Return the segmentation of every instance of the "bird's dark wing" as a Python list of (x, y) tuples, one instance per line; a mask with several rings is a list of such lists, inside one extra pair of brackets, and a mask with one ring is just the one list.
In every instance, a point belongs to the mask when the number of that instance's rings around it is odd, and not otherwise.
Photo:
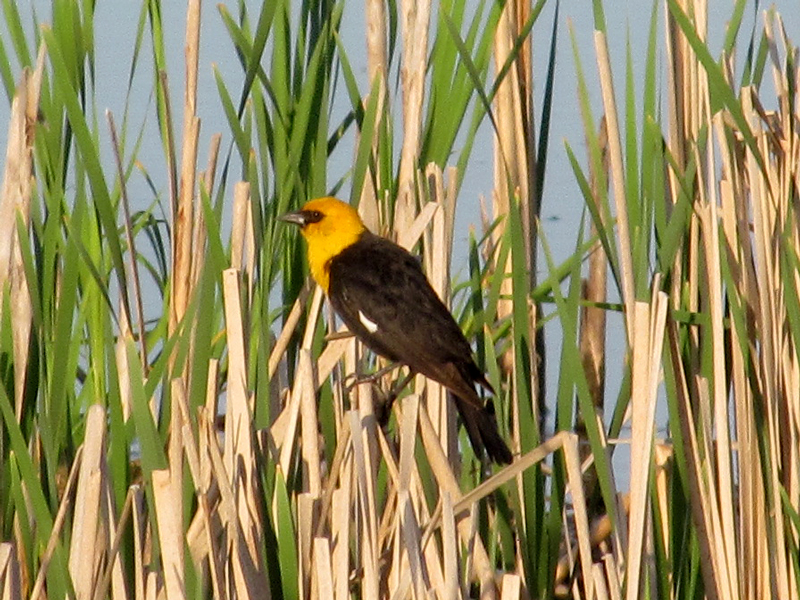
[[(447, 308), (431, 287), (416, 258), (400, 247), (383, 238), (368, 233), (333, 259), (329, 266), (330, 280), (329, 297), (335, 309), (347, 325), (368, 347), (387, 358), (407, 364), (410, 368), (451, 387), (455, 384), (449, 380), (460, 376), (469, 379), (469, 383), (483, 380), (483, 375), (474, 365), (469, 344)], [(454, 370), (451, 374), (438, 372), (442, 369)]]

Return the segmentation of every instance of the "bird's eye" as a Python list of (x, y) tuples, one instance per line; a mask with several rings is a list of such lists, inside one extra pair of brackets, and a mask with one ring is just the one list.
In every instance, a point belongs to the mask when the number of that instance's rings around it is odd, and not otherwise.
[(307, 212), (306, 223), (317, 223), (321, 221), (323, 217), (323, 213), (317, 210), (312, 210)]

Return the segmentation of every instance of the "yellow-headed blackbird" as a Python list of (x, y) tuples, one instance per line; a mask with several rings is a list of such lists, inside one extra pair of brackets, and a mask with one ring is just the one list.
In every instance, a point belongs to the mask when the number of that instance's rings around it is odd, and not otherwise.
[(281, 219), (299, 226), (308, 246), (308, 259), (311, 272), (348, 328), (373, 351), (393, 361), (405, 364), (414, 372), (420, 373), (444, 385), (451, 393), (476, 453), (480, 456), (484, 448), (491, 459), (498, 463), (510, 463), (513, 456), (498, 431), (492, 403), (483, 404), (475, 389), (476, 383), (493, 393), (492, 388), (473, 360), (470, 346), (452, 315), (429, 284), (417, 259), (400, 246), (367, 230), (356, 210), (349, 205), (334, 198), (327, 197), (309, 201), (301, 210), (283, 215)]

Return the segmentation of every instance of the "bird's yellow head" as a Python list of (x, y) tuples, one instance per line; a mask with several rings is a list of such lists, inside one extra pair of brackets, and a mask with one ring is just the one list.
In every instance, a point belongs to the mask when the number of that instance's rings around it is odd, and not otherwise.
[(308, 256), (309, 266), (313, 277), (327, 294), (329, 285), (329, 274), (328, 265), (329, 261), (358, 240), (366, 229), (356, 210), (348, 204), (332, 197), (324, 197), (309, 201), (300, 210), (282, 215), (280, 220), (298, 225), (308, 245)]

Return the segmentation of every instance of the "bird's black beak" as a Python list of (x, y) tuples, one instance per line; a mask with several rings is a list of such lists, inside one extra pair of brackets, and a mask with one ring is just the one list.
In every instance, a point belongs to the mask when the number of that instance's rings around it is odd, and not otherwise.
[(307, 214), (303, 211), (296, 211), (287, 213), (278, 217), (278, 220), (297, 225), (302, 228), (308, 223)]

